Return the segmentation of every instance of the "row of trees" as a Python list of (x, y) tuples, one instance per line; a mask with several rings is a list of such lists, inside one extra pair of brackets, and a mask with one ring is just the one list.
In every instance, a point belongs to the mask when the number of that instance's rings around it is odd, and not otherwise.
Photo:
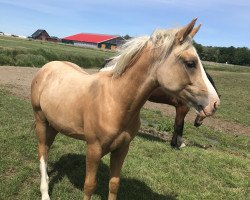
[(214, 62), (232, 64), (239, 65), (243, 65), (250, 66), (250, 49), (249, 49), (245, 47), (236, 48), (232, 46), (230, 47), (220, 47), (202, 46), (202, 45), (195, 42), (194, 41), (194, 46), (195, 46), (199, 55), (201, 59), (202, 60), (206, 61), (210, 61)]
[[(236, 48), (232, 46), (230, 47), (221, 47), (203, 46), (195, 42), (194, 41), (194, 46), (195, 46), (199, 55), (201, 59), (202, 60), (206, 61), (210, 61), (214, 62), (232, 64), (237, 65), (241, 65), (250, 66), (250, 49), (249, 49), (245, 47)], [(129, 39), (131, 38), (128, 34), (124, 36), (125, 39)]]

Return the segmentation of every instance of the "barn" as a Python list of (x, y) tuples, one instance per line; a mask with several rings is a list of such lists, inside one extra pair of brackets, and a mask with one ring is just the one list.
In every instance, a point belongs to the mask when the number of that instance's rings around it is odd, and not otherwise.
[(60, 40), (60, 39), (54, 36), (51, 37), (47, 32), (48, 31), (41, 29), (39, 29), (33, 33), (30, 38), (39, 40), (48, 41), (55, 42), (59, 42)]
[(33, 39), (46, 40), (49, 38), (50, 38), (50, 37), (46, 30), (40, 29), (38, 29), (38, 30), (34, 32), (31, 36)]
[(98, 48), (115, 50), (117, 46), (118, 46), (124, 43), (125, 41), (126, 40), (122, 37), (117, 35), (96, 34), (92, 33), (82, 33), (78, 34), (66, 37), (62, 39), (62, 42), (65, 43), (74, 45), (79, 46), (94, 48)]

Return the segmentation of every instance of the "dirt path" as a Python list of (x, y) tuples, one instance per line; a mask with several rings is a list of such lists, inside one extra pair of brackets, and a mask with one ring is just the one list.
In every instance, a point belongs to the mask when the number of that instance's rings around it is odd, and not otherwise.
[[(23, 67), (0, 66), (0, 87), (4, 87), (12, 93), (22, 98), (29, 99), (30, 97), (30, 84), (32, 79), (34, 75), (38, 70), (37, 68)], [(218, 131), (226, 132), (237, 135), (242, 134), (246, 135), (250, 135), (250, 126), (244, 126), (240, 124), (226, 121), (222, 119), (217, 119), (213, 117), (205, 119), (203, 124), (212, 128)], [(146, 102), (144, 107), (149, 109), (156, 110), (161, 110), (165, 115), (173, 117), (175, 116), (175, 109), (174, 107), (162, 104), (158, 104), (150, 102)], [(196, 114), (192, 111), (187, 114), (186, 120), (193, 123)], [(95, 69), (85, 69), (89, 73), (94, 73), (98, 71)]]

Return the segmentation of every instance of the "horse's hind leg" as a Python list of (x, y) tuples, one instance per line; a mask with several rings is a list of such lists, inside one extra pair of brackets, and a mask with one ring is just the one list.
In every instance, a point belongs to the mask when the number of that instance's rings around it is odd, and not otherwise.
[(48, 183), (49, 183), (47, 171), (48, 151), (54, 140), (57, 133), (57, 131), (49, 125), (49, 124), (43, 116), (43, 113), (39, 112), (41, 113), (35, 115), (36, 117), (36, 132), (38, 140), (38, 154), (40, 162), (40, 166), (41, 180), (40, 190), (42, 195), (42, 200), (49, 200), (50, 198), (48, 192)]

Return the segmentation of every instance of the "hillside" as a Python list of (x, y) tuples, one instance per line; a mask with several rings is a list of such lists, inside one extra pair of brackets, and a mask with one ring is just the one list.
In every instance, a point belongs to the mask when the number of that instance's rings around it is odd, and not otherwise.
[(70, 45), (66, 45), (61, 43), (56, 43), (43, 41), (31, 40), (9, 37), (4, 36), (0, 36), (0, 65), (24, 66), (39, 67), (43, 66), (46, 63), (53, 60), (64, 60), (72, 62), (86, 68), (99, 67), (103, 62), (105, 58), (111, 57), (114, 53), (110, 51), (106, 51), (97, 49), (83, 48)]

